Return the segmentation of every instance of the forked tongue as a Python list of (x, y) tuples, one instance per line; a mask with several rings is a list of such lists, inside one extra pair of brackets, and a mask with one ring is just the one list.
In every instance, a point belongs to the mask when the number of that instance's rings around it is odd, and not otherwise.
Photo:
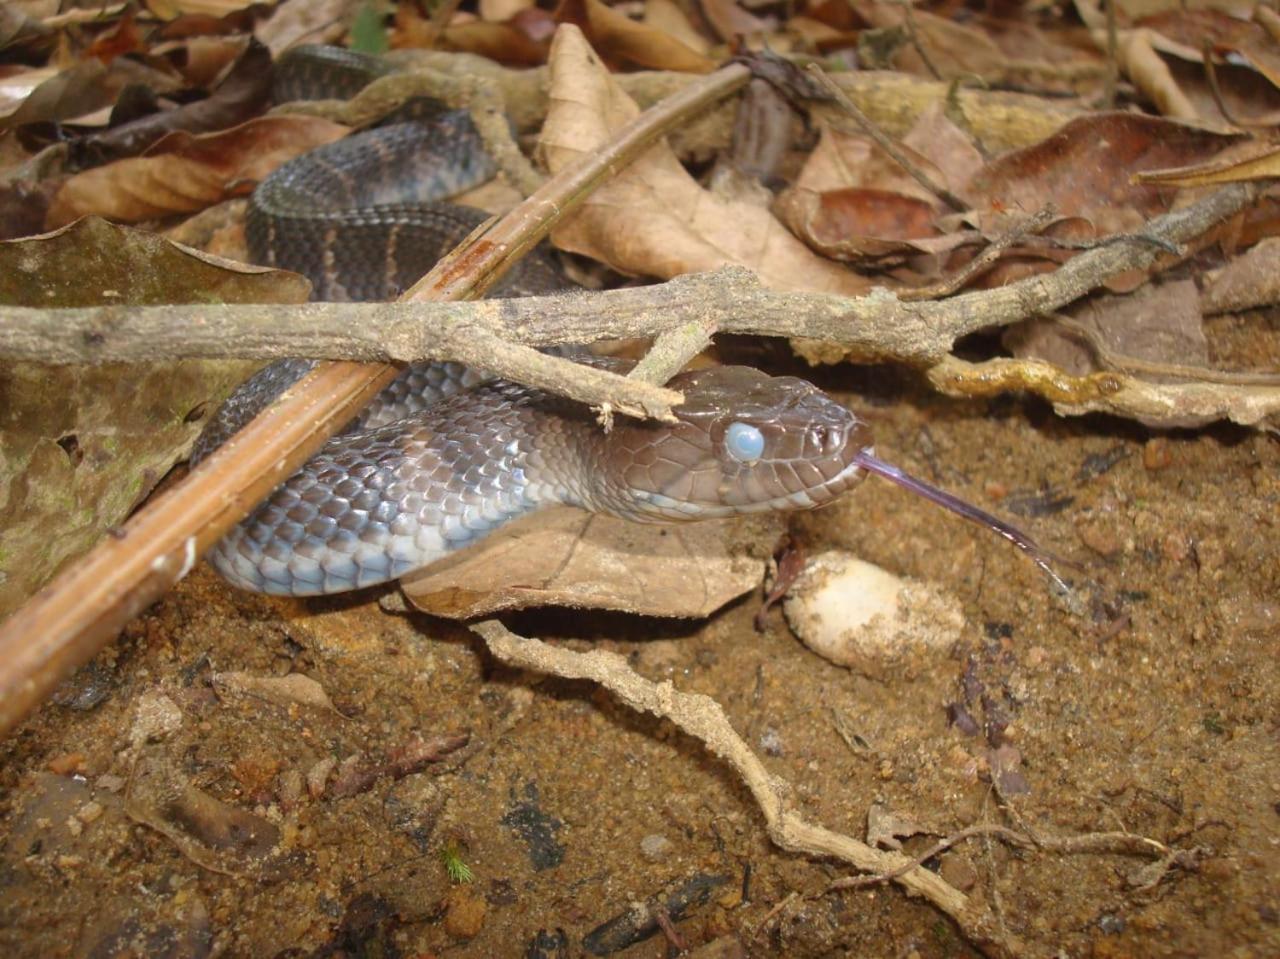
[(1003, 520), (963, 500), (901, 470), (864, 449), (855, 456), (855, 461), (861, 468), (885, 478), (969, 520), (993, 530), (1026, 554), (1053, 582), (1063, 594), (1070, 593), (1070, 589), (1053, 568), (1051, 562), (1073, 565), (1042, 548), (1025, 533)]

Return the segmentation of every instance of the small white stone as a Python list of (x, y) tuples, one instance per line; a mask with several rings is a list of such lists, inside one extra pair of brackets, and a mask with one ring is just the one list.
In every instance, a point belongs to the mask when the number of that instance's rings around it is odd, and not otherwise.
[(896, 576), (844, 551), (828, 551), (813, 558), (788, 592), (783, 609), (791, 628), (811, 650), (831, 661), (878, 680), (896, 673), (914, 674), (948, 655), (964, 624), (961, 603), (953, 596), (929, 584)]
[(673, 843), (664, 836), (657, 834), (651, 834), (644, 837), (640, 843), (641, 855), (650, 862), (659, 862), (669, 857), (673, 848)]
[(133, 725), (130, 731), (130, 740), (135, 746), (145, 742), (158, 740), (181, 728), (183, 721), (183, 714), (180, 708), (165, 694), (157, 690), (150, 690), (139, 697)]

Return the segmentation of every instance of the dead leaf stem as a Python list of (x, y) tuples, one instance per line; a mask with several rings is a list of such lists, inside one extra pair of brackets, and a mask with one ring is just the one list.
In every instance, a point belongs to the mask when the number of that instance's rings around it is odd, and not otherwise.
[[(168, 492), (152, 501), (120, 530), (59, 576), (0, 627), (0, 735), (8, 733), (52, 692), (59, 682), (103, 647), (123, 625), (189, 572), (206, 550), (284, 478), (293, 472), (397, 374), (398, 367), (340, 362), (321, 364)], [(605, 147), (568, 166), (463, 251), (444, 260), (402, 297), (402, 301), (457, 300), (479, 296), (524, 252), (536, 244), (557, 220), (575, 207), (593, 187), (618, 170), (653, 141), (748, 81), (749, 70), (736, 64), (704, 77), (625, 126)]]

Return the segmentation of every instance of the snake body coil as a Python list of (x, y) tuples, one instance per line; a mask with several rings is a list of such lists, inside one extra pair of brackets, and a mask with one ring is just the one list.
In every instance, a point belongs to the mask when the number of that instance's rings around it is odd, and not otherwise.
[[(567, 504), (643, 522), (681, 522), (750, 512), (815, 508), (828, 502), (862, 477), (857, 457), (870, 447), (869, 430), (847, 410), (799, 378), (775, 378), (741, 366), (682, 373), (670, 383), (686, 396), (674, 424), (626, 421), (602, 432), (587, 408), (509, 381), (490, 381), (456, 364), (427, 364), (407, 369), (345, 434), (337, 436), (211, 550), (208, 559), (233, 584), (257, 591), (298, 595), (329, 593), (385, 582), (430, 563), (544, 504)], [(462, 120), (448, 114), (445, 141), (470, 152), (441, 175), (438, 155), (424, 166), (422, 131), (387, 127), (351, 137), (286, 164), (258, 186), (246, 228), (255, 260), (308, 274), (320, 298), (382, 298), (413, 282), (478, 223), (484, 214), (430, 201), (444, 182), (446, 192), (488, 168)], [(283, 360), (249, 380), (218, 413), (198, 443), (192, 460), (202, 457), (314, 364)], [(544, 252), (524, 259), (504, 288), (507, 294), (564, 288), (565, 282)], [(390, 170), (407, 166), (413, 183), (402, 187), (387, 180)]]

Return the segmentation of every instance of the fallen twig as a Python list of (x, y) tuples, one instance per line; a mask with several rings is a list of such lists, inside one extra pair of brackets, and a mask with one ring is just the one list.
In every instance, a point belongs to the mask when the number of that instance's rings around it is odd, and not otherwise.
[(589, 679), (605, 687), (628, 707), (670, 720), (689, 735), (701, 740), (711, 752), (728, 763), (739, 775), (764, 815), (770, 838), (782, 849), (817, 857), (834, 857), (869, 873), (889, 873), (908, 892), (922, 896), (953, 919), (970, 942), (992, 956), (1014, 956), (1018, 947), (995, 932), (989, 914), (938, 876), (898, 853), (880, 851), (858, 840), (807, 822), (791, 808), (785, 797), (791, 790), (770, 773), (732, 726), (719, 703), (709, 697), (677, 691), (670, 682), (656, 684), (636, 674), (620, 655), (602, 651), (578, 653), (514, 634), (499, 622), (490, 620), (472, 626), (496, 658), (509, 665), (571, 679)]

